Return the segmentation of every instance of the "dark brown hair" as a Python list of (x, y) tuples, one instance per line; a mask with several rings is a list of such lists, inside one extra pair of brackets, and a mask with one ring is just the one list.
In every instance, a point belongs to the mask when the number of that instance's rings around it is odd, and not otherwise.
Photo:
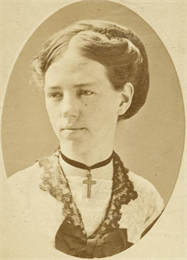
[(86, 20), (77, 22), (70, 26), (56, 33), (45, 42), (39, 55), (33, 60), (33, 69), (35, 78), (40, 87), (44, 87), (44, 77), (47, 70), (52, 63), (63, 56), (64, 53), (66, 52), (71, 41), (77, 38), (76, 45), (82, 55), (98, 62), (105, 66), (107, 71), (107, 75), (115, 90), (118, 91), (123, 88), (124, 84), (128, 82), (132, 82), (134, 89), (134, 94), (131, 105), (124, 115), (120, 116), (119, 119), (125, 119), (129, 118), (138, 112), (145, 102), (149, 86), (149, 77), (148, 64), (146, 52), (143, 44), (139, 37), (130, 29), (114, 23), (96, 20)]

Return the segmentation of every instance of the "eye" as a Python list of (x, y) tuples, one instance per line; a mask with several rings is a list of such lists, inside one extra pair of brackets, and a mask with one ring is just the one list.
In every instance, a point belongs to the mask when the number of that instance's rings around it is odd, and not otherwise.
[(90, 96), (94, 94), (95, 93), (89, 90), (80, 90), (79, 93), (79, 95), (86, 96)]
[(51, 92), (53, 93), (49, 93), (48, 92), (47, 97), (51, 98), (55, 100), (61, 99), (63, 96), (63, 94), (59, 92)]

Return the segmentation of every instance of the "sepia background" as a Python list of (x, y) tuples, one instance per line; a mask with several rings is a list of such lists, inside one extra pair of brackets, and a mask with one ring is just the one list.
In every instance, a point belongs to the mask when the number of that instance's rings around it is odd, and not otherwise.
[[(184, 51), (183, 40), (180, 29), (184, 18), (183, 9), (184, 5), (182, 1), (177, 3), (173, 2), (169, 7), (167, 3), (158, 3), (150, 2), (142, 3), (134, 1), (130, 2), (121, 1), (127, 8), (109, 1), (84, 1), (68, 6), (49, 17), (54, 12), (69, 1), (60, 1), (26, 1), (17, 1), (4, 4), (4, 15), (6, 23), (3, 44), (5, 61), (3, 66), (4, 84), (9, 83), (4, 103), (2, 122), (2, 144), (5, 169), (8, 176), (21, 169), (33, 164), (35, 160), (51, 153), (58, 142), (51, 129), (45, 110), (43, 95), (30, 80), (30, 73), (29, 69), (32, 59), (39, 49), (40, 44), (52, 33), (69, 24), (80, 19), (104, 19), (127, 25), (136, 31), (140, 36), (145, 44), (149, 59), (151, 83), (147, 103), (137, 115), (119, 125), (116, 141), (116, 150), (121, 156), (126, 166), (136, 173), (150, 180), (156, 187), (164, 198), (166, 203), (171, 195), (178, 175), (182, 155), (184, 139), (184, 116), (181, 91), (176, 73), (170, 57), (162, 42), (163, 41), (175, 58), (174, 63), (178, 65), (178, 74), (183, 86), (184, 74), (184, 61), (181, 57)], [(178, 229), (172, 233), (168, 225), (172, 210), (178, 214), (181, 201), (177, 200), (182, 195), (177, 195), (173, 198), (175, 205), (170, 212), (166, 208), (166, 212), (157, 225), (159, 231), (165, 229), (164, 233), (156, 233), (157, 241), (152, 244), (142, 244), (142, 240), (135, 247), (115, 257), (119, 258), (124, 256), (133, 257), (138, 256), (151, 258), (156, 256), (160, 259), (169, 256), (181, 258), (184, 254), (183, 240), (185, 235), (180, 233), (183, 214), (173, 223), (178, 225)], [(147, 241), (154, 240), (156, 229), (146, 236)], [(178, 254), (171, 246), (171, 241), (177, 241)], [(41, 257), (47, 256), (47, 252), (42, 251), (41, 247), (37, 255)], [(11, 255), (12, 251), (5, 246), (5, 256)], [(138, 245), (144, 249), (141, 253), (136, 254)], [(172, 235), (173, 239), (163, 248), (163, 241), (169, 241)], [(21, 247), (16, 250), (18, 257), (22, 254)], [(56, 251), (56, 257), (63, 256)], [(154, 33), (154, 28), (162, 40)], [(33, 254), (28, 250), (28, 258)], [(152, 249), (156, 243), (157, 249)], [(12, 73), (9, 82), (7, 80)], [(163, 250), (160, 251), (159, 244)], [(46, 18), (49, 18), (41, 25)], [(149, 25), (142, 19), (143, 17)], [(140, 14), (141, 18), (136, 13)]]

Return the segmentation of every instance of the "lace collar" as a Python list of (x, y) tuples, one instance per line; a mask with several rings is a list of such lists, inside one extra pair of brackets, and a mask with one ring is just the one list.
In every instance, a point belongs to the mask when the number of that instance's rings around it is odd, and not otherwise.
[[(39, 162), (40, 167), (43, 167), (44, 171), (42, 172), (41, 179), (40, 190), (47, 191), (54, 197), (58, 200), (63, 202), (63, 208), (62, 212), (67, 222), (75, 227), (79, 226), (82, 230), (82, 234), (86, 235), (84, 226), (81, 215), (73, 199), (69, 185), (63, 170), (60, 165), (59, 160), (60, 154), (57, 150), (52, 156), (45, 158)], [(97, 234), (101, 234), (103, 235), (119, 227), (118, 221), (121, 219), (121, 215), (120, 211), (122, 204), (128, 204), (131, 200), (135, 200), (138, 196), (137, 192), (134, 189), (133, 183), (129, 179), (128, 174), (127, 176), (128, 170), (124, 166), (118, 155), (114, 152), (113, 165), (114, 170), (113, 175), (113, 180), (112, 191), (110, 200), (108, 208), (106, 212), (104, 220), (97, 229), (90, 237), (93, 237)]]

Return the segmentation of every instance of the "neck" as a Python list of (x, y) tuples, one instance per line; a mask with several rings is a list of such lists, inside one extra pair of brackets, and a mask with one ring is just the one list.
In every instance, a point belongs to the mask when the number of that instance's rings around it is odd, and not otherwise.
[(71, 149), (65, 149), (67, 148), (62, 145), (64, 144), (60, 144), (60, 147), (61, 151), (64, 155), (70, 159), (74, 160), (87, 165), (87, 166), (91, 166), (102, 161), (106, 160), (112, 154), (113, 150), (113, 145), (110, 147), (103, 149), (90, 149), (89, 151), (77, 153)]

